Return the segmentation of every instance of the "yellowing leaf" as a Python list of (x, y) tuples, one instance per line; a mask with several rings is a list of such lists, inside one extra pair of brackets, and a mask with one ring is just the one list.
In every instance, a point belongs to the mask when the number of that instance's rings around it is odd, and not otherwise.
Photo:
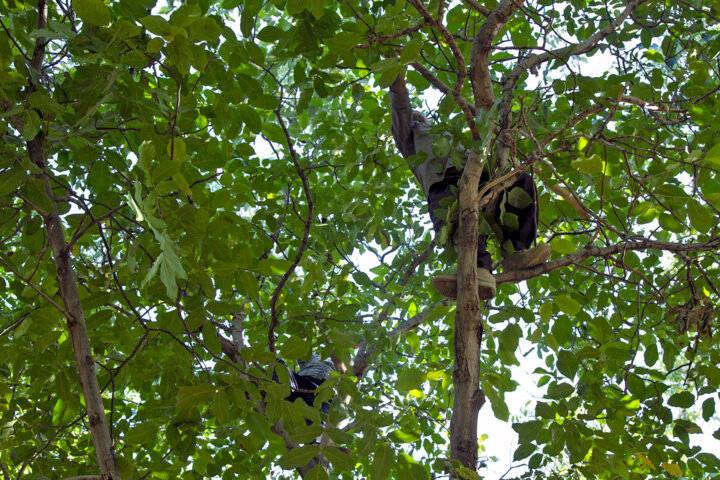
[(680, 467), (676, 464), (669, 463), (667, 462), (663, 462), (662, 465), (665, 470), (671, 475), (674, 477), (680, 477), (684, 474), (683, 473)]
[(647, 458), (644, 454), (638, 452), (634, 454), (635, 457), (639, 459), (647, 466), (654, 470), (655, 469), (657, 468), (654, 463)]

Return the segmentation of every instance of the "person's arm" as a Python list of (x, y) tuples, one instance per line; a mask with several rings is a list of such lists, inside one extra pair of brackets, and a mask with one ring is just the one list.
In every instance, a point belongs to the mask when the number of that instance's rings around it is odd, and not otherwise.
[(392, 111), (392, 133), (397, 147), (401, 154), (406, 158), (416, 153), (415, 148), (412, 130), (412, 110), (410, 104), (409, 96), (403, 75), (398, 75), (394, 82), (389, 86), (389, 93)]

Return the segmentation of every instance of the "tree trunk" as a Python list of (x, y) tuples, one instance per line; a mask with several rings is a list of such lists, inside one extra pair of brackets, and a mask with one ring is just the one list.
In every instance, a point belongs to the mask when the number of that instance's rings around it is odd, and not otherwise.
[[(60, 294), (68, 316), (67, 324), (77, 365), (88, 417), (88, 423), (103, 480), (121, 480), (109, 431), (100, 390), (96, 374), (94, 361), (86, 328), (84, 313), (57, 206), (57, 201), (53, 195), (48, 176), (44, 173), (45, 192), (52, 201), (52, 211), (45, 212), (44, 216), (57, 273)], [(40, 135), (28, 143), (28, 151), (33, 162), (45, 171), (46, 167), (42, 153)]]
[(475, 471), (477, 467), (477, 431), (478, 413), (485, 400), (484, 395), (479, 387), (479, 364), (480, 346), (483, 330), (480, 305), (477, 290), (476, 273), (478, 210), (473, 207), (473, 201), (477, 193), (481, 170), (481, 159), (477, 153), (471, 151), (460, 182), (459, 197), (459, 208), (460, 214), (458, 238), (458, 295), (454, 339), (454, 360), (453, 383), (454, 387), (453, 410), (450, 427), (450, 454), (452, 459), (460, 461), (463, 466)]
[[(103, 480), (121, 480), (115, 456), (113, 443), (108, 428), (101, 394), (95, 370), (95, 365), (87, 333), (83, 308), (58, 209), (58, 200), (53, 194), (44, 154), (44, 135), (42, 131), (26, 144), (31, 161), (41, 169), (45, 189), (45, 193), (50, 200), (52, 206), (49, 212), (42, 212), (56, 268), (60, 294), (66, 310), (67, 324), (77, 365), (88, 417), (88, 423)], [(36, 71), (41, 72), (44, 57), (46, 40), (43, 36), (36, 39), (31, 64)], [(39, 0), (37, 27), (40, 31), (47, 27), (48, 0)], [(29, 94), (36, 89), (34, 83), (30, 80)]]

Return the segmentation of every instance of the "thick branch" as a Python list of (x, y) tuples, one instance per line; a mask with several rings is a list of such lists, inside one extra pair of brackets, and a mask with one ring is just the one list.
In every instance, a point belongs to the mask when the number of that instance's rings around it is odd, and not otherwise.
[(466, 4), (467, 4), (472, 8), (477, 11), (484, 16), (487, 17), (490, 15), (491, 11), (486, 7), (482, 5), (478, 2), (475, 0), (464, 0)]
[(501, 114), (508, 116), (510, 113), (510, 104), (512, 100), (515, 85), (522, 74), (536, 67), (540, 64), (553, 58), (565, 59), (571, 56), (580, 55), (588, 52), (595, 48), (601, 40), (605, 38), (618, 27), (621, 23), (625, 21), (632, 11), (647, 0), (632, 0), (627, 3), (626, 8), (616, 19), (587, 39), (577, 44), (538, 54), (529, 57), (517, 65), (502, 81), (503, 101), (500, 110)]
[(464, 114), (468, 126), (472, 133), (474, 139), (479, 139), (480, 135), (475, 125), (475, 120), (472, 111), (468, 108), (467, 103), (461, 95), (461, 91), (467, 75), (467, 70), (465, 58), (455, 41), (452, 35), (441, 21), (432, 16), (425, 7), (419, 0), (408, 0), (409, 3), (422, 15), (426, 22), (438, 30), (442, 35), (444, 40), (450, 48), (457, 63), (457, 80), (451, 92), (454, 100), (461, 108)]
[[(42, 131), (26, 144), (31, 161), (41, 169), (45, 187), (45, 195), (53, 202), (51, 211), (43, 213), (57, 274), (60, 294), (69, 318), (67, 324), (78, 369), (87, 412), (90, 431), (103, 480), (120, 480), (112, 439), (109, 432), (102, 398), (95, 370), (95, 364), (86, 328), (84, 312), (58, 208), (58, 200), (53, 193), (44, 155), (44, 135)], [(36, 41), (32, 57), (31, 66), (40, 74), (46, 45), (45, 38), (39, 37)], [(37, 29), (45, 29), (47, 16), (47, 0), (39, 0)], [(34, 82), (31, 82), (30, 91), (34, 90)]]
[(685, 244), (679, 243), (663, 242), (645, 239), (636, 241), (629, 241), (606, 247), (590, 246), (576, 252), (529, 269), (506, 272), (495, 275), (496, 284), (507, 283), (515, 283), (533, 278), (570, 265), (579, 263), (591, 257), (606, 258), (629, 251), (656, 250), (661, 250), (676, 253), (703, 252), (716, 252), (720, 246), (720, 238), (715, 238), (706, 242)]
[(484, 159), (479, 156), (475, 151), (471, 151), (459, 184), (459, 208), (460, 212), (458, 238), (457, 304), (454, 336), (453, 409), (450, 427), (450, 456), (469, 469), (476, 470), (478, 456), (477, 439), (477, 427), (478, 413), (485, 400), (482, 392), (479, 388), (479, 368), (480, 344), (483, 332), (480, 302), (478, 297), (476, 271), (479, 210), (472, 205), (477, 192)]
[(474, 39), (471, 52), (470, 72), (473, 89), (475, 107), (479, 109), (490, 110), (494, 103), (494, 97), (489, 70), (489, 59), (495, 37), (512, 14), (519, 9), (524, 0), (502, 0), (498, 6), (489, 15), (481, 27)]
[[(414, 62), (409, 64), (421, 75), (436, 88), (445, 94), (452, 94), (452, 89), (424, 66), (418, 62)], [(476, 113), (474, 106), (468, 101), (464, 97), (460, 96), (460, 101), (465, 107), (469, 109), (474, 117)]]

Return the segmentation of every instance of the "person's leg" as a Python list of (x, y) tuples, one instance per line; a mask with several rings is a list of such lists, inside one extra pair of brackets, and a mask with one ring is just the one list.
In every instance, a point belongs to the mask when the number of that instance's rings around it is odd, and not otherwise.
[[(530, 175), (523, 173), (518, 178), (514, 184), (506, 191), (509, 192), (516, 188), (520, 188), (531, 197), (532, 202), (523, 208), (519, 208), (512, 205), (508, 202), (505, 203), (505, 211), (516, 215), (518, 219), (518, 229), (513, 231), (508, 231), (503, 228), (504, 240), (510, 240), (515, 250), (516, 251), (525, 250), (531, 247), (536, 238), (538, 221), (537, 194), (537, 189)], [(499, 204), (496, 210), (496, 219), (499, 215)]]
[(427, 200), (428, 208), (428, 212), (435, 232), (438, 233), (445, 223), (445, 219), (437, 216), (435, 212), (443, 208), (440, 204), (443, 199), (450, 197), (455, 198), (455, 196), (452, 191), (452, 187), (456, 187), (459, 177), (449, 177), (451, 178), (446, 178), (441, 182), (436, 183), (430, 186)]
[[(545, 262), (551, 253), (550, 246), (544, 243), (532, 248), (532, 246), (536, 239), (539, 215), (538, 208), (537, 189), (531, 176), (524, 173), (518, 179), (506, 192), (510, 193), (514, 188), (520, 188), (527, 194), (532, 201), (524, 207), (513, 206), (509, 202), (505, 202), (505, 211), (516, 215), (518, 228), (511, 231), (502, 226), (502, 222), (499, 222), (503, 232), (503, 241), (510, 240), (515, 252), (504, 259), (502, 264), (505, 271), (530, 268)], [(499, 204), (495, 213), (497, 219), (501, 213)]]
[[(460, 176), (447, 178), (443, 182), (437, 183), (431, 186), (428, 197), (428, 210), (434, 231), (438, 233), (444, 224), (445, 220), (435, 215), (435, 211), (441, 208), (440, 203), (442, 199), (449, 197), (456, 198), (450, 187), (456, 187)], [(478, 235), (477, 256), (477, 267), (480, 268), (491, 270), (491, 256), (487, 251), (486, 244), (487, 240), (486, 236)]]
[[(486, 236), (478, 235), (477, 255), (478, 279), (478, 294), (481, 299), (488, 299), (493, 297), (495, 293), (495, 281), (491, 274), (491, 257), (486, 248)], [(431, 186), (428, 196), (428, 210), (435, 233), (439, 232), (445, 222), (444, 218), (440, 218), (434, 213), (441, 207), (440, 203), (444, 198), (455, 197), (452, 191), (452, 187), (456, 187), (460, 176), (451, 176), (442, 181)], [(457, 298), (457, 277), (455, 273), (451, 275), (441, 275), (434, 278), (432, 283), (436, 291), (449, 298)]]

